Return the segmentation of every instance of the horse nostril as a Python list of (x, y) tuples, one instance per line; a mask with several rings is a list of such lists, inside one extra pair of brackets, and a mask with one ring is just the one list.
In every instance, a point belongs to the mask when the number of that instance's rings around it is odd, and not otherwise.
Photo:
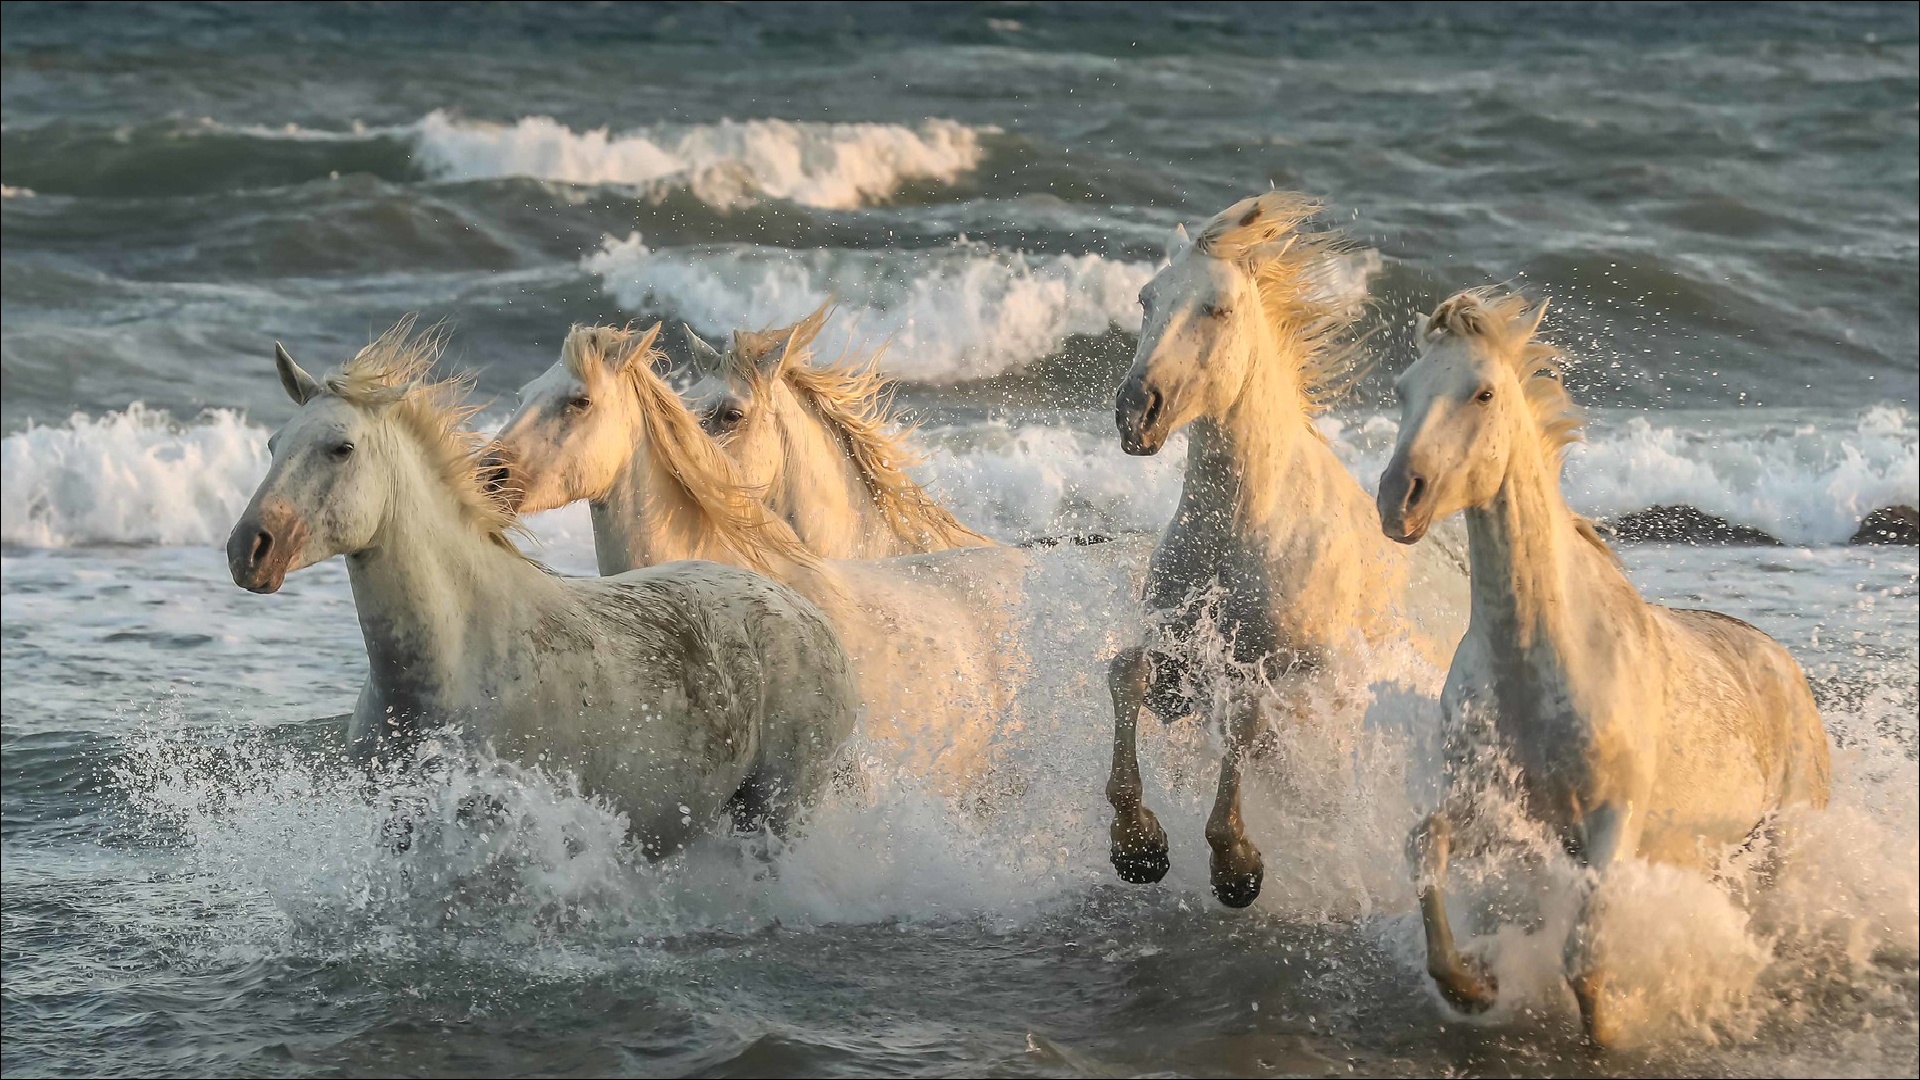
[(1150, 431), (1154, 426), (1163, 403), (1163, 398), (1159, 391), (1153, 388), (1149, 388), (1144, 391), (1145, 400), (1140, 424), (1142, 431)]
[(271, 549), (273, 541), (270, 534), (264, 530), (260, 530), (256, 535), (253, 541), (249, 558), (249, 565), (257, 566), (263, 561)]
[(1412, 510), (1420, 504), (1426, 492), (1427, 484), (1423, 477), (1415, 476), (1411, 479), (1404, 503), (1404, 507), (1408, 510)]

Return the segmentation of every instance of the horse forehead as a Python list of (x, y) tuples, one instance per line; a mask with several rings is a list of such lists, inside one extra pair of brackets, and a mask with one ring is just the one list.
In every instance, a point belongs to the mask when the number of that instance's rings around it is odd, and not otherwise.
[(584, 389), (582, 382), (569, 371), (563, 363), (556, 362), (521, 388), (521, 397), (528, 400), (547, 395), (562, 393), (571, 394)]
[(745, 401), (749, 395), (739, 393), (729, 380), (714, 374), (702, 374), (698, 380), (684, 390), (681, 395), (682, 399), (691, 410), (698, 411), (714, 407), (731, 399)]
[(1412, 389), (1419, 389), (1434, 393), (1482, 381), (1488, 367), (1497, 362), (1482, 346), (1455, 338), (1449, 337), (1433, 343), (1424, 351), (1418, 361), (1402, 376), (1403, 384)]
[(1236, 285), (1240, 276), (1238, 270), (1229, 263), (1193, 249), (1189, 249), (1162, 269), (1149, 284), (1149, 290), (1157, 299), (1201, 301), (1231, 291)]
[(270, 439), (276, 453), (283, 454), (292, 449), (325, 439), (335, 439), (350, 435), (359, 428), (363, 415), (361, 410), (341, 399), (330, 395), (324, 395), (310, 402)]

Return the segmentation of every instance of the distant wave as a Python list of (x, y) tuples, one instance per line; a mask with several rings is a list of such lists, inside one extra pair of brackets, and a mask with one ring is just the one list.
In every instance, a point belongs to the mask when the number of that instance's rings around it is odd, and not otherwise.
[(510, 123), (462, 119), (438, 109), (410, 124), (321, 128), (292, 124), (229, 124), (209, 118), (177, 119), (115, 129), (70, 123), (4, 130), (8, 156), (19, 178), (6, 189), (8, 199), (37, 191), (61, 194), (141, 197), (264, 188), (329, 179), (347, 173), (369, 173), (391, 181), (426, 179), (464, 181), (522, 177), (578, 185), (618, 185), (654, 198), (682, 190), (721, 210), (776, 200), (825, 209), (852, 209), (893, 199), (912, 184), (951, 185), (985, 158), (981, 135), (992, 131), (934, 118), (913, 126), (887, 123), (828, 123), (762, 119), (577, 131), (547, 116), (527, 116)]
[(430, 176), (459, 180), (520, 176), (571, 183), (686, 188), (708, 204), (727, 208), (772, 198), (827, 209), (850, 209), (888, 199), (914, 180), (950, 183), (978, 164), (983, 155), (978, 130), (951, 121), (931, 119), (915, 127), (878, 123), (817, 123), (767, 119), (713, 124), (663, 125), (616, 133), (605, 127), (578, 132), (549, 117), (525, 117), (510, 125), (457, 119), (435, 110), (412, 129), (416, 159)]
[(832, 297), (841, 306), (822, 343), (830, 351), (852, 341), (892, 341), (882, 363), (897, 378), (947, 384), (993, 375), (1057, 353), (1070, 335), (1102, 333), (1112, 326), (1138, 330), (1137, 292), (1152, 275), (1151, 264), (1115, 260), (1096, 255), (1032, 255), (968, 243), (922, 250), (785, 249), (745, 245), (650, 250), (636, 233), (623, 240), (610, 239), (583, 262), (619, 305), (637, 314), (671, 316), (713, 333), (795, 321)]
[[(1883, 505), (1920, 503), (1920, 441), (1912, 413), (1876, 405), (1844, 424), (1779, 425), (1727, 436), (1633, 419), (1596, 428), (1570, 459), (1565, 489), (1577, 511), (1606, 517), (1659, 504), (1686, 504), (1798, 544), (1842, 544), (1868, 512)], [(56, 548), (106, 544), (205, 546), (220, 543), (267, 469), (266, 430), (231, 410), (215, 410), (185, 424), (158, 410), (135, 408), (16, 432), (0, 442), (0, 541), (9, 547)], [(1158, 530), (1173, 513), (1185, 466), (1178, 444), (1152, 459), (1126, 458), (1113, 437), (1058, 424), (996, 422), (930, 429), (924, 437), (929, 457), (918, 473), (961, 517), (1004, 539), (1083, 531)], [(1371, 487), (1390, 453), (1396, 425), (1388, 417), (1324, 417), (1321, 428), (1353, 472)], [(583, 571), (591, 565), (584, 515), (560, 513), (532, 519), (544, 556)]]
[(231, 410), (213, 410), (194, 423), (176, 424), (168, 413), (138, 406), (94, 418), (78, 414), (61, 426), (33, 426), (6, 436), (0, 447), (0, 478), (7, 496), (0, 500), (0, 541), (9, 546), (56, 548), (102, 544), (201, 546), (222, 540), (267, 469), (266, 431)]

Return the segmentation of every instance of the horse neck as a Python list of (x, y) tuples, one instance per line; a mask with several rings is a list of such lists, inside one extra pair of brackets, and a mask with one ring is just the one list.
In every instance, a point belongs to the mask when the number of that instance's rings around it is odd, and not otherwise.
[(1230, 522), (1233, 536), (1248, 542), (1285, 548), (1309, 533), (1317, 534), (1341, 527), (1356, 534), (1379, 533), (1370, 498), (1325, 441), (1313, 429), (1307, 413), (1299, 405), (1298, 363), (1263, 325), (1260, 345), (1251, 361), (1248, 380), (1231, 406), (1218, 416), (1203, 417), (1191, 425), (1182, 510), (1207, 512)]
[[(681, 486), (641, 439), (607, 494), (590, 503), (597, 566), (603, 576), (679, 560), (708, 560), (733, 565), (745, 565), (745, 561), (732, 549), (704, 511), (685, 496)], [(792, 585), (811, 571), (775, 552), (766, 554), (769, 576)]]
[(396, 469), (388, 510), (371, 546), (348, 557), (350, 580), (370, 662), (370, 678), (383, 699), (402, 713), (411, 711), (405, 703), (443, 701), (461, 693), (471, 682), (464, 674), (486, 664), (498, 635), (489, 632), (510, 622), (530, 604), (537, 604), (551, 586), (547, 576), (519, 555), (478, 532), (464, 518), (456, 499), (422, 461), (414, 460)]
[(768, 498), (775, 512), (789, 523), (812, 551), (829, 558), (869, 558), (901, 553), (904, 549), (898, 543), (891, 526), (874, 505), (868, 485), (852, 460), (841, 434), (792, 391), (778, 397), (780, 404), (775, 413), (783, 459)]
[(1566, 604), (1572, 578), (1589, 572), (1589, 560), (1580, 557), (1586, 542), (1577, 535), (1571, 512), (1560, 489), (1558, 471), (1529, 424), (1515, 420), (1506, 472), (1495, 496), (1488, 502), (1465, 510), (1471, 573), (1471, 628), (1524, 649), (1558, 641), (1572, 612)]
[(637, 445), (606, 495), (589, 503), (598, 571), (604, 576), (678, 560), (710, 557), (699, 544), (697, 531), (675, 526), (677, 514), (682, 525), (690, 521), (693, 511), (672, 498), (678, 487), (643, 445)]

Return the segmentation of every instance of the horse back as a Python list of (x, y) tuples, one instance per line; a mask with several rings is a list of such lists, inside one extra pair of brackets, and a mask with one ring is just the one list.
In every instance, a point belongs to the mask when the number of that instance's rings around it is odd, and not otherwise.
[(1677, 682), (1668, 709), (1671, 724), (1713, 723), (1721, 740), (1748, 745), (1768, 790), (1768, 810), (1795, 804), (1825, 805), (1830, 785), (1830, 759), (1827, 736), (1803, 670), (1784, 646), (1745, 621), (1712, 610), (1655, 608), (1663, 616), (1675, 647), (1671, 667)]

